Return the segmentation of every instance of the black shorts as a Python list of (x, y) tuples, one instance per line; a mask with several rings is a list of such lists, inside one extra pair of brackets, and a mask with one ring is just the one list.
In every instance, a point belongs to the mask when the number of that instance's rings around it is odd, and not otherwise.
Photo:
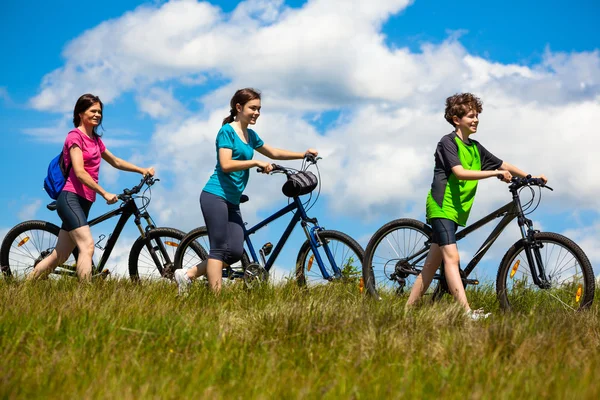
[(439, 246), (443, 246), (457, 243), (456, 242), (456, 232), (458, 227), (457, 223), (451, 220), (443, 218), (433, 218), (428, 221), (432, 227), (433, 233), (432, 243), (438, 244)]
[(61, 191), (57, 200), (57, 212), (63, 223), (62, 224), (61, 229), (69, 232), (80, 227), (88, 225), (87, 219), (89, 214), (90, 209), (93, 203), (86, 199), (81, 197), (75, 193), (67, 191)]

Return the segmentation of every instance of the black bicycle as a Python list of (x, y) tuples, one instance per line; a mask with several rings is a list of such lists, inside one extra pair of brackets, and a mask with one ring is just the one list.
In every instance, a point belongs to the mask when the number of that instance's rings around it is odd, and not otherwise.
[[(524, 310), (536, 308), (577, 310), (588, 308), (593, 302), (595, 286), (593, 269), (586, 255), (576, 243), (559, 234), (534, 230), (533, 222), (525, 216), (537, 209), (541, 198), (541, 188), (551, 189), (542, 180), (528, 176), (524, 178), (513, 177), (508, 187), (512, 197), (512, 201), (469, 226), (457, 232), (456, 239), (460, 240), (496, 218), (502, 218), (478, 250), (465, 269), (459, 269), (465, 286), (480, 284), (476, 279), (469, 279), (470, 274), (509, 223), (516, 218), (522, 237), (506, 253), (500, 263), (496, 281), (496, 291), (502, 310)], [(363, 266), (363, 280), (368, 293), (378, 298), (380, 291), (391, 288), (399, 294), (410, 288), (414, 279), (421, 271), (431, 245), (432, 231), (428, 225), (414, 219), (398, 219), (383, 226), (374, 234), (366, 248)], [(428, 293), (434, 302), (449, 291), (442, 267), (435, 276)], [(520, 193), (523, 188), (530, 188), (532, 197), (525, 205), (521, 204)], [(539, 189), (538, 200), (534, 207), (535, 187)]]
[[(249, 286), (268, 279), (269, 272), (297, 223), (301, 225), (307, 239), (301, 247), (297, 257), (295, 278), (299, 285), (319, 284), (334, 281), (352, 281), (358, 283), (360, 279), (360, 269), (364, 250), (355, 240), (346, 234), (335, 230), (326, 230), (319, 225), (317, 218), (308, 218), (307, 211), (317, 202), (318, 194), (313, 200), (311, 192), (309, 199), (303, 201), (300, 196), (291, 197), (289, 204), (253, 227), (244, 230), (246, 246), (240, 263), (223, 269), (223, 279), (244, 279)], [(182, 241), (176, 253), (176, 268), (188, 268), (199, 264), (207, 258), (207, 251), (210, 247), (206, 227), (199, 227), (189, 232)], [(274, 247), (270, 242), (263, 245), (259, 251), (260, 259), (252, 242), (250, 236), (273, 221), (291, 212), (291, 220)], [(284, 174), (288, 179), (299, 171), (274, 164), (272, 174)], [(307, 156), (301, 172), (305, 171), (310, 166), (317, 165), (318, 158)], [(202, 246), (201, 258), (197, 256), (199, 252), (187, 250), (193, 243)], [(248, 201), (248, 196), (242, 195), (241, 203)], [(320, 186), (321, 180), (315, 178)]]
[[(98, 265), (92, 264), (92, 277), (105, 276), (111, 272), (105, 267), (119, 237), (129, 218), (133, 216), (140, 235), (134, 243), (129, 254), (129, 275), (134, 280), (157, 278), (172, 278), (174, 271), (174, 254), (185, 233), (177, 229), (155, 226), (147, 208), (151, 200), (151, 186), (160, 180), (146, 175), (138, 185), (130, 189), (125, 189), (117, 196), (121, 202), (119, 207), (90, 221), (89, 226), (91, 227), (116, 216), (120, 216), (112, 234), (108, 237), (105, 248), (100, 244), (107, 236), (101, 234), (95, 246), (104, 251)], [(0, 263), (2, 272), (5, 277), (22, 278), (26, 275), (43, 259), (51, 254), (56, 245), (60, 228), (49, 222), (38, 220), (24, 221), (12, 228), (5, 237), (0, 248)], [(78, 251), (76, 247), (69, 258), (55, 269), (54, 274), (76, 276), (76, 264)], [(46, 207), (52, 211), (56, 211), (56, 202), (52, 202)], [(201, 252), (199, 246), (193, 245), (189, 251)], [(141, 196), (136, 196), (145, 185), (145, 189)], [(141, 207), (137, 206), (136, 199), (141, 199)], [(146, 221), (146, 226), (142, 227), (142, 220)]]

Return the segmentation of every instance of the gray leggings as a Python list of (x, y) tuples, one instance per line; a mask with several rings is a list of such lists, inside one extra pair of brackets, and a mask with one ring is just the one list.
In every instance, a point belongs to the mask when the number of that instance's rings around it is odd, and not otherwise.
[(210, 243), (210, 250), (208, 258), (218, 260), (230, 265), (240, 260), (243, 254), (244, 234), (244, 227), (239, 205), (235, 205), (227, 201), (222, 197), (203, 191), (200, 197), (200, 205), (207, 229)]

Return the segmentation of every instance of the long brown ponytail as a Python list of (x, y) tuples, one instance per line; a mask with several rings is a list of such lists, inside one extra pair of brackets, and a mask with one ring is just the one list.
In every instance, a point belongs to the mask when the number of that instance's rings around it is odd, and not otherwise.
[(261, 99), (261, 94), (258, 90), (251, 88), (245, 88), (236, 91), (230, 102), (230, 115), (223, 119), (223, 125), (230, 123), (234, 121), (237, 114), (236, 104), (239, 104), (243, 107), (246, 103), (252, 100), (257, 99)]

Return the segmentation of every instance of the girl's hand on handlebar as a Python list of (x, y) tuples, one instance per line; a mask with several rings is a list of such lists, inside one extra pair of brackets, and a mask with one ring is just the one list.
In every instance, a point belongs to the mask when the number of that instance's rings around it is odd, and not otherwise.
[(496, 172), (498, 179), (502, 180), (503, 182), (510, 183), (512, 178), (512, 174), (509, 171), (505, 170), (498, 170), (494, 171)]
[(142, 174), (144, 177), (149, 175), (150, 176), (154, 176), (155, 172), (154, 168), (152, 167), (148, 168), (142, 169)]
[(273, 166), (271, 163), (262, 161), (256, 161), (256, 165), (259, 169), (259, 172), (267, 174), (271, 172), (273, 170)]
[(305, 153), (305, 155), (309, 155), (309, 154), (315, 157), (318, 155), (318, 151), (315, 149), (309, 148)]
[(117, 195), (110, 193), (107, 192), (102, 195), (104, 199), (105, 199), (107, 204), (113, 204), (117, 202), (118, 200), (118, 199)]

